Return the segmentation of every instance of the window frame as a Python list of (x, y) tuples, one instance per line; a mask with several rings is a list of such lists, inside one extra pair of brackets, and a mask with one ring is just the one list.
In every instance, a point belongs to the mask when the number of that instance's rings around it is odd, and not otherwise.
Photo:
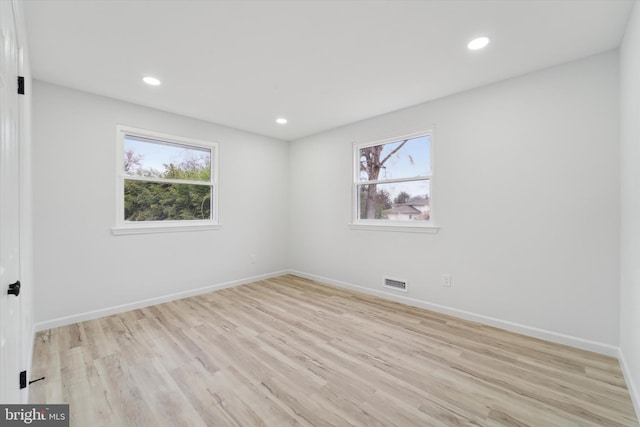
[[(407, 232), (426, 233), (437, 233), (440, 227), (436, 225), (434, 204), (435, 194), (435, 148), (435, 139), (433, 127), (395, 133), (390, 136), (366, 140), (355, 141), (352, 146), (351, 219), (349, 225), (350, 229), (361, 230)], [(380, 184), (398, 182), (421, 181), (425, 179), (429, 181), (429, 221), (400, 221), (373, 219), (360, 219), (359, 214), (360, 196), (359, 198), (358, 186), (370, 183)], [(418, 177), (382, 179), (371, 181), (360, 181), (360, 149), (368, 147), (387, 144), (408, 139), (414, 139), (423, 136), (429, 136), (429, 148), (430, 174)]]
[[(112, 229), (112, 234), (116, 235), (131, 234), (139, 234), (220, 229), (219, 216), (219, 194), (218, 175), (219, 163), (218, 159), (219, 147), (218, 143), (190, 138), (122, 125), (117, 125), (116, 150), (116, 210), (115, 225)], [(131, 179), (131, 176), (125, 175), (124, 166), (125, 140), (127, 136), (146, 139), (160, 143), (175, 144), (187, 147), (205, 148), (211, 151), (211, 180), (205, 184), (212, 188), (211, 207), (211, 219), (205, 220), (174, 220), (152, 221), (126, 221), (124, 217), (125, 196), (124, 191), (125, 179)], [(165, 182), (190, 185), (202, 185), (202, 182), (164, 179), (133, 177), (134, 180), (146, 182)]]

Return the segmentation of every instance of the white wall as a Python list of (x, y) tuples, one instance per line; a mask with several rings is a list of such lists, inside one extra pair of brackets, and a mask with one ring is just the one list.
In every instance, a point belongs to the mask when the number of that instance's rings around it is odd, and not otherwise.
[(621, 132), (621, 245), (620, 253), (621, 261), (620, 308), (620, 342), (621, 358), (627, 382), (636, 406), (636, 413), (640, 415), (640, 242), (640, 6), (636, 3), (630, 20), (620, 54)]
[[(619, 277), (618, 261), (619, 235), (618, 56), (614, 51), (367, 120), (293, 142), (290, 151), (290, 268), (306, 275), (380, 294), (384, 275), (408, 280), (410, 289), (403, 300), (515, 330), (615, 355), (618, 341)], [(350, 230), (351, 142), (427, 126), (435, 127), (435, 186), (434, 207), (441, 230), (436, 234), (420, 234)], [(442, 273), (451, 273), (452, 288), (443, 288), (439, 281)]]
[[(287, 267), (287, 197), (288, 143), (277, 140), (53, 85), (34, 81), (34, 214), (36, 298), (36, 320), (41, 328), (80, 320), (111, 312), (112, 307), (131, 308), (141, 301), (179, 293), (187, 294), (203, 287), (226, 284), (281, 271)], [(220, 150), (220, 219), (223, 229), (209, 231), (116, 236), (110, 234), (115, 218), (115, 156), (117, 123), (187, 137), (218, 142)], [(251, 253), (256, 255), (256, 264), (251, 263)]]

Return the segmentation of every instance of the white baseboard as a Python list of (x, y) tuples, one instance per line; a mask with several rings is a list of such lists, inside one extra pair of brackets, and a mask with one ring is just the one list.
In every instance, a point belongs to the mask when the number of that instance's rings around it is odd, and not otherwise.
[[(48, 329), (99, 318), (110, 315), (181, 299), (214, 291), (237, 286), (284, 275), (290, 274), (338, 287), (348, 289), (417, 307), (426, 309), (441, 313), (450, 315), (529, 336), (594, 352), (618, 358), (637, 415), (640, 419), (640, 391), (634, 380), (623, 353), (619, 347), (551, 331), (520, 324), (496, 318), (462, 310), (380, 290), (373, 289), (317, 275), (294, 270), (283, 270), (275, 272), (241, 279), (219, 284), (143, 300), (116, 306), (40, 322), (34, 324), (31, 333), (34, 343), (36, 332)], [(31, 354), (29, 363), (31, 367)]]
[(635, 409), (637, 419), (640, 419), (640, 390), (635, 382), (628, 365), (622, 349), (619, 349), (618, 353), (618, 357), (628, 390)]
[(224, 283), (143, 300), (125, 304), (59, 318), (36, 323), (35, 328), (36, 332), (115, 314), (188, 297), (275, 277), (286, 274), (291, 274), (339, 287), (353, 290), (359, 292), (442, 313), (534, 337), (610, 356), (617, 357), (621, 354), (618, 347), (577, 337), (520, 324), (496, 318), (462, 310), (380, 290), (373, 289), (308, 273), (295, 270), (284, 270), (257, 276), (249, 277)]
[(373, 289), (316, 275), (289, 269), (290, 274), (332, 285), (391, 300), (413, 306), (430, 310), (441, 313), (450, 315), (529, 336), (565, 345), (610, 356), (617, 357), (619, 353), (619, 348), (615, 346), (538, 328), (454, 308), (380, 290)]
[(241, 279), (228, 282), (161, 296), (92, 311), (72, 315), (41, 322), (35, 323), (35, 332), (40, 331), (103, 317), (167, 302), (181, 299), (214, 291), (237, 286), (288, 274), (286, 270)]

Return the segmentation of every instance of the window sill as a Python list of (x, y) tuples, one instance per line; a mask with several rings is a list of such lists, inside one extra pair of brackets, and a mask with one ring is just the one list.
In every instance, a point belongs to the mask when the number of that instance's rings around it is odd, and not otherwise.
[(419, 233), (425, 233), (434, 234), (439, 231), (440, 227), (431, 224), (429, 225), (419, 225), (396, 223), (392, 225), (385, 222), (386, 223), (350, 223), (349, 228), (353, 230), (375, 231), (396, 232)]
[(125, 224), (127, 225), (117, 226), (111, 229), (113, 235), (151, 234), (160, 233), (185, 232), (195, 231), (218, 230), (222, 228), (222, 226), (218, 224), (187, 224), (183, 225), (171, 224), (162, 224), (164, 225), (154, 224), (145, 225), (139, 224)]

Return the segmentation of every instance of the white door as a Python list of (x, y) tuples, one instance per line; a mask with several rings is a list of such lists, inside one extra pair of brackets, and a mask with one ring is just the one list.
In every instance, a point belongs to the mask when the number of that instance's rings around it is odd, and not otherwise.
[(8, 293), (11, 284), (19, 282), (20, 261), (19, 162), (19, 101), (17, 92), (18, 48), (14, 15), (14, 2), (0, 0), (0, 403), (20, 403), (20, 395), (21, 339), (21, 297)]

